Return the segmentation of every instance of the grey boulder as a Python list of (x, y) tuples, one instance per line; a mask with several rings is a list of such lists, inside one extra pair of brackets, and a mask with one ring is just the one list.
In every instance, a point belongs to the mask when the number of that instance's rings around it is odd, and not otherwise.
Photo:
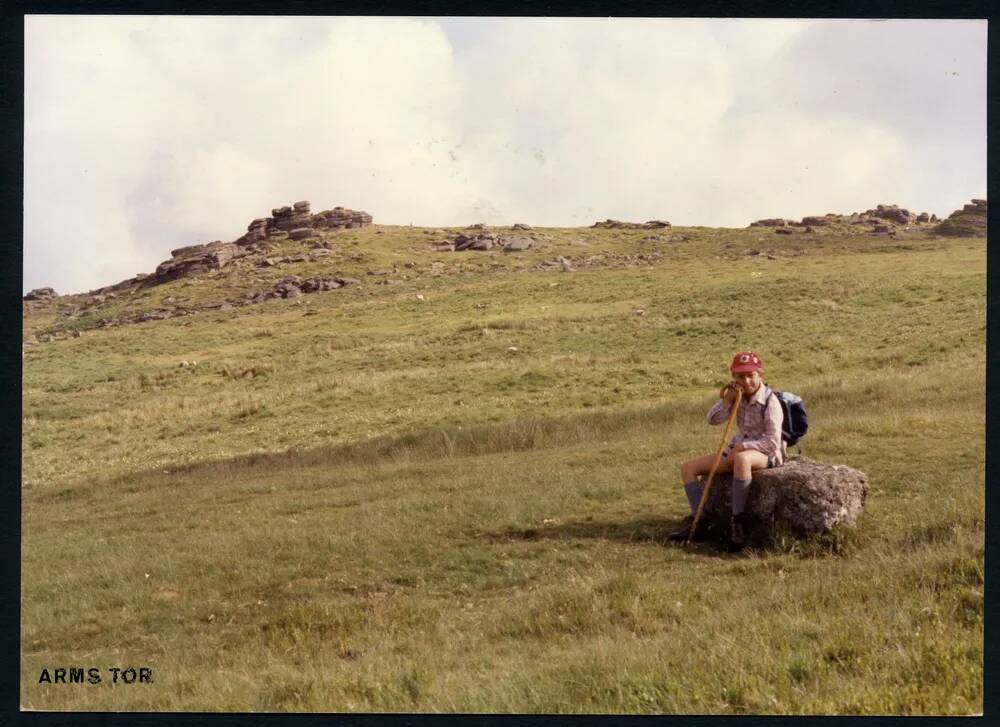
[[(828, 532), (836, 525), (841, 524), (854, 527), (863, 510), (869, 487), (867, 474), (849, 466), (827, 464), (800, 456), (792, 457), (779, 467), (754, 472), (746, 504), (746, 512), (764, 525), (770, 527), (778, 526), (803, 536)], [(728, 475), (716, 477), (704, 515), (724, 525), (728, 524), (731, 511), (732, 478)]]

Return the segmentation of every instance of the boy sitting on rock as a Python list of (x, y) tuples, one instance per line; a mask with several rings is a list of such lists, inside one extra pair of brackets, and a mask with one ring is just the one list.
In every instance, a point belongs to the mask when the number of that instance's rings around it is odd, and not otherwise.
[[(782, 408), (778, 399), (762, 381), (763, 365), (759, 356), (750, 350), (736, 354), (730, 367), (734, 380), (721, 389), (720, 400), (713, 405), (708, 414), (708, 423), (717, 425), (728, 421), (738, 389), (742, 391), (742, 399), (736, 418), (737, 432), (723, 451), (716, 474), (732, 473), (732, 515), (730, 529), (730, 542), (735, 548), (744, 545), (746, 538), (746, 523), (744, 510), (753, 470), (774, 467), (784, 462), (785, 452), (782, 436)], [(716, 454), (708, 454), (682, 463), (681, 476), (692, 514), (682, 529), (670, 535), (670, 540), (686, 541), (691, 534), (693, 516), (697, 511), (705, 487), (699, 478), (710, 473)], [(705, 539), (707, 532), (706, 518), (702, 518), (691, 540)]]

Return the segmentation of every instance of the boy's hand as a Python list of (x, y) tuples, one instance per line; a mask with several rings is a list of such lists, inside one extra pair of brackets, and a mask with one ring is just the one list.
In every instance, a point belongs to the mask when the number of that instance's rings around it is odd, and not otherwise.
[(720, 396), (724, 401), (727, 407), (731, 407), (735, 401), (737, 394), (736, 385), (732, 382), (731, 382), (724, 386), (720, 392)]

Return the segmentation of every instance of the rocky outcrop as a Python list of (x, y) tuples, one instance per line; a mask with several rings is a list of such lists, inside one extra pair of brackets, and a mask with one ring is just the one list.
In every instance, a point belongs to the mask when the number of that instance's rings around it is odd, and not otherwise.
[(294, 203), (291, 207), (287, 206), (278, 208), (272, 210), (272, 216), (268, 223), (268, 227), (290, 232), (291, 230), (299, 228), (311, 227), (312, 219), (310, 212), (310, 204), (307, 200)]
[(259, 218), (254, 220), (249, 224), (247, 234), (239, 240), (240, 244), (248, 246), (255, 245), (266, 240), (268, 236), (268, 230), (267, 226), (268, 222), (268, 218)]
[(308, 278), (302, 281), (301, 287), (302, 293), (313, 293), (336, 289), (354, 283), (353, 279), (341, 278)]
[(472, 251), (487, 251), (495, 249), (499, 249), (505, 252), (516, 252), (528, 250), (539, 246), (539, 242), (535, 236), (517, 236), (507, 235), (491, 232), (478, 232), (474, 234), (459, 233), (450, 241), (445, 241), (434, 245), (433, 249), (438, 252), (471, 250)]
[(633, 223), (610, 219), (603, 221), (596, 222), (590, 227), (594, 228), (615, 229), (658, 229), (669, 228), (672, 226), (670, 222), (662, 220), (651, 220), (644, 223)]
[(288, 235), (289, 239), (299, 241), (317, 236), (317, 232), (311, 227), (303, 227), (301, 228), (296, 228), (289, 231)]
[[(843, 465), (826, 464), (800, 456), (791, 458), (784, 464), (775, 468), (755, 471), (746, 506), (746, 512), (759, 523), (766, 527), (778, 527), (799, 535), (810, 535), (828, 532), (837, 524), (854, 526), (863, 510), (869, 487), (867, 475), (859, 470)], [(718, 476), (714, 482), (703, 517), (708, 516), (723, 533), (731, 515), (731, 476)]]
[(901, 208), (896, 205), (884, 205), (880, 204), (874, 209), (867, 210), (865, 214), (869, 217), (884, 220), (902, 225), (907, 225), (919, 221), (919, 217), (924, 216), (929, 219), (927, 213), (916, 214), (904, 208)]
[(302, 283), (302, 277), (295, 275), (291, 275), (285, 277), (276, 284), (274, 291), (278, 297), (285, 298), (293, 298), (302, 295), (302, 291), (300, 287)]
[(152, 275), (142, 275), (107, 288), (117, 290), (137, 284), (154, 285), (223, 268), (233, 260), (258, 251), (263, 243), (279, 238), (302, 240), (318, 237), (320, 229), (340, 229), (350, 227), (363, 227), (371, 224), (372, 218), (366, 213), (339, 207), (311, 215), (309, 201), (299, 201), (290, 206), (273, 209), (271, 218), (257, 218), (248, 225), (247, 233), (232, 242), (215, 241), (205, 244), (184, 247), (171, 251), (171, 259), (160, 264)]
[(331, 210), (326, 210), (313, 215), (313, 227), (323, 229), (349, 229), (365, 227), (372, 224), (372, 216), (365, 212), (353, 210), (342, 207), (336, 207)]
[[(290, 275), (277, 281), (270, 291), (251, 291), (244, 293), (241, 297), (207, 301), (189, 307), (184, 305), (173, 305), (174, 300), (171, 296), (163, 300), (165, 306), (127, 317), (115, 317), (102, 319), (96, 324), (100, 327), (117, 327), (129, 324), (171, 319), (209, 310), (225, 310), (280, 298), (286, 299), (297, 298), (303, 295), (337, 289), (360, 283), (358, 279), (343, 277), (321, 278), (317, 277), (303, 278), (296, 275)], [(47, 338), (43, 336), (38, 338), (37, 342), (46, 342), (66, 337), (58, 333)], [(99, 294), (91, 299), (95, 305), (104, 301), (105, 297)], [(107, 298), (112, 298), (115, 294), (108, 294)]]
[(955, 237), (985, 237), (987, 233), (987, 199), (973, 199), (970, 204), (965, 204), (961, 210), (956, 210), (947, 218), (938, 224), (935, 230), (938, 234)]
[(42, 287), (30, 291), (23, 296), (23, 301), (38, 301), (51, 300), (59, 296), (54, 289), (50, 287)]
[(303, 294), (308, 294), (331, 290), (358, 283), (356, 279), (339, 277), (325, 278), (315, 277), (303, 278), (297, 275), (290, 275), (278, 281), (272, 294), (264, 295), (265, 299), (278, 297), (283, 298), (293, 298)]
[(492, 233), (483, 233), (468, 235), (459, 233), (453, 240), (455, 251), (460, 251), (468, 249), (475, 250), (490, 250), (495, 246), (499, 239), (499, 235)]
[(366, 227), (372, 225), (372, 216), (364, 211), (354, 210), (340, 206), (312, 214), (309, 201), (299, 201), (290, 206), (273, 209), (271, 218), (258, 218), (251, 222), (245, 235), (234, 242), (241, 246), (254, 246), (263, 241), (290, 238), (295, 240), (318, 236), (321, 230), (336, 230)]
[(191, 276), (222, 268), (235, 258), (248, 254), (248, 249), (233, 242), (214, 241), (206, 244), (183, 247), (171, 251), (171, 259), (158, 265), (153, 275), (144, 281), (148, 284), (159, 284), (183, 277)]
[[(876, 225), (892, 225), (889, 234), (895, 233), (895, 226), (907, 227), (926, 224), (934, 221), (933, 215), (924, 212), (918, 214), (894, 204), (880, 204), (873, 208), (865, 211), (848, 214), (827, 213), (823, 215), (805, 216), (799, 221), (770, 218), (754, 222), (749, 226), (784, 227), (783, 223), (798, 227), (828, 227), (842, 225), (855, 225), (868, 226), (871, 233)], [(887, 234), (880, 230), (877, 234)]]
[(524, 251), (532, 248), (534, 244), (534, 239), (523, 237), (510, 237), (503, 240), (503, 250), (506, 252), (515, 252)]

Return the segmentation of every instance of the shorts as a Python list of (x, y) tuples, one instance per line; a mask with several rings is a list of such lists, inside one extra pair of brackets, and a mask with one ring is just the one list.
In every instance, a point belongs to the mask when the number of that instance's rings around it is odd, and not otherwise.
[[(770, 469), (778, 466), (774, 455), (769, 455), (767, 459), (767, 464), (766, 469)], [(724, 449), (722, 455), (724, 459), (728, 459), (730, 455), (731, 450), (731, 446), (727, 445)]]

